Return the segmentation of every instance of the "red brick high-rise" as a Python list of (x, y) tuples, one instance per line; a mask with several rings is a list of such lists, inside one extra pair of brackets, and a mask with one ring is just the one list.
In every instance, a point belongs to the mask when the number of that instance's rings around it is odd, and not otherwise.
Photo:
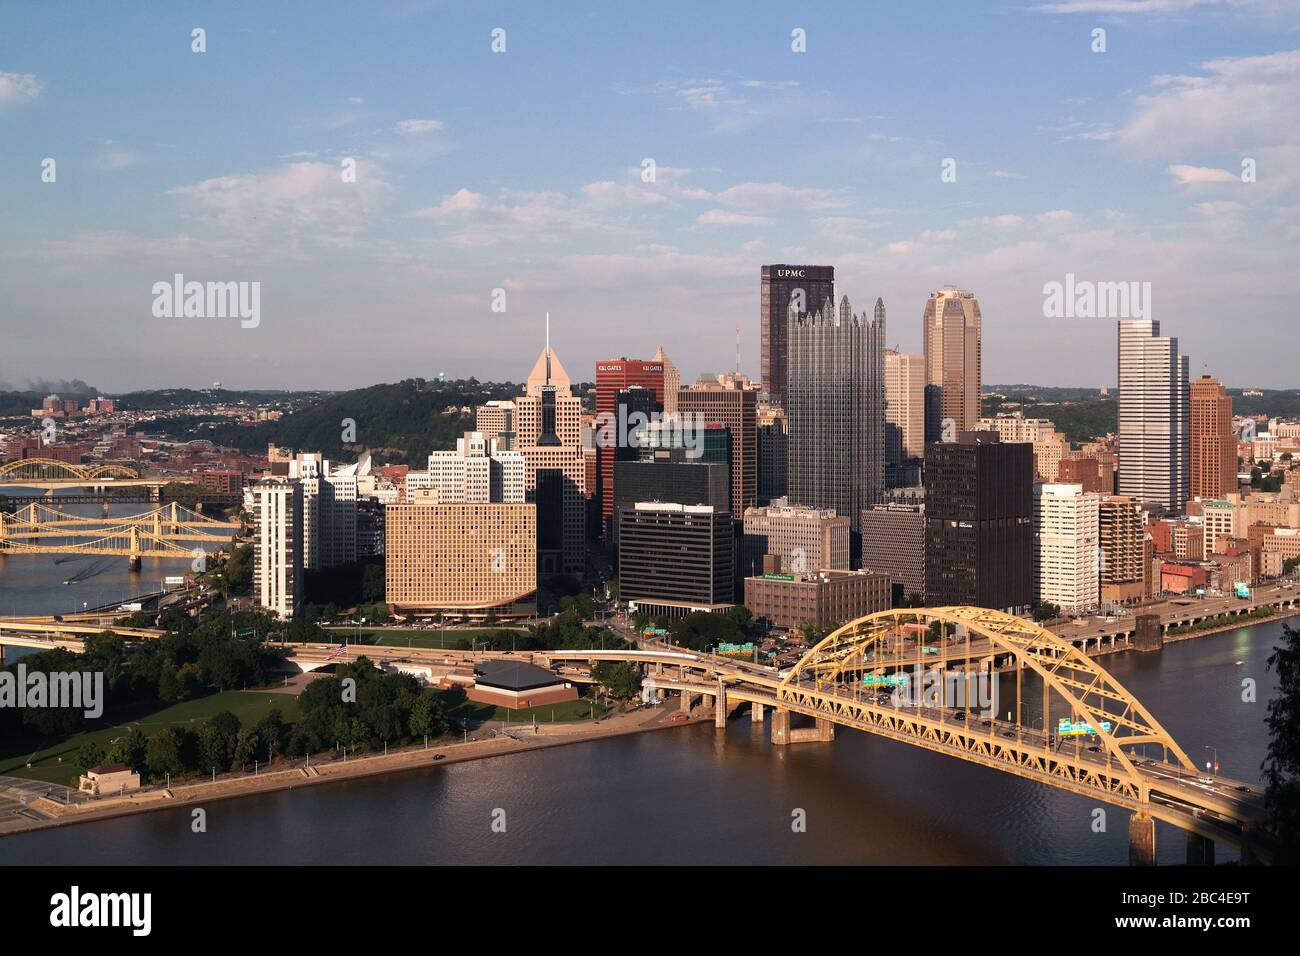
[[(609, 536), (613, 517), (614, 495), (614, 463), (616, 448), (608, 442), (618, 440), (617, 404), (619, 392), (632, 386), (641, 386), (653, 390), (658, 407), (662, 410), (664, 402), (664, 366), (662, 361), (622, 358), (603, 360), (596, 362), (596, 412), (595, 435), (596, 441), (599, 509), (602, 535)], [(604, 421), (612, 423), (602, 428)]]
[(1191, 449), (1190, 458), (1191, 472), (1190, 493), (1193, 498), (1218, 498), (1237, 491), (1237, 472), (1236, 437), (1232, 427), (1232, 400), (1223, 385), (1215, 378), (1204, 375), (1190, 385), (1191, 409)]

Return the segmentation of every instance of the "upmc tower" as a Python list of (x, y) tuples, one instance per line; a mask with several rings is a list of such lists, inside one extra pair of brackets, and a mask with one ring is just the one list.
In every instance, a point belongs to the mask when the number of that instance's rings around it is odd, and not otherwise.
[(834, 298), (834, 268), (830, 266), (816, 266), (775, 264), (761, 266), (761, 374), (763, 386), (770, 403), (786, 407), (788, 364), (788, 337), (787, 316), (795, 290), (802, 290), (802, 303), (796, 303), (800, 313), (810, 313), (822, 308), (826, 300)]

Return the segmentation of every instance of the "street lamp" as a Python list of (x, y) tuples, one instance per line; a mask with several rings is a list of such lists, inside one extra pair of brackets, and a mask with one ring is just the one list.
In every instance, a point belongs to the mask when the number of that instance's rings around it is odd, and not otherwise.
[[(1217, 748), (1211, 745), (1205, 745), (1204, 749), (1212, 752), (1213, 760), (1212, 767), (1214, 776), (1217, 777), (1219, 769), (1219, 763), (1217, 755)], [(1212, 768), (1209, 763), (1207, 760), (1207, 770)]]

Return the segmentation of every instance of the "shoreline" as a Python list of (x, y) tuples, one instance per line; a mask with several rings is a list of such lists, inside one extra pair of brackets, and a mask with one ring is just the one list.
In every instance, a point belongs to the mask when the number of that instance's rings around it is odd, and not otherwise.
[[(500, 736), (466, 742), (453, 742), (323, 763), (308, 767), (302, 766), (216, 781), (179, 784), (120, 797), (110, 797), (72, 807), (39, 796), (30, 805), (50, 817), (40, 820), (20, 816), (0, 824), (0, 841), (10, 835), (113, 819), (137, 814), (284, 791), (338, 781), (359, 779), (422, 768), (439, 766), (673, 728), (712, 721), (711, 713), (676, 722), (668, 718), (679, 711), (665, 704), (645, 714), (623, 714), (608, 718), (606, 728), (590, 721), (553, 725), (551, 733), (532, 732), (532, 725), (519, 725), (520, 737)], [(434, 760), (436, 753), (443, 753), (443, 759)]]
[[(1273, 615), (1241, 621), (1175, 635), (1165, 635), (1161, 646), (1169, 644), (1210, 636), (1247, 627), (1276, 622), (1300, 615), (1300, 607), (1284, 609)], [(1138, 650), (1131, 642), (1120, 645), (1111, 645), (1086, 651), (1088, 657), (1098, 657), (1126, 651), (1136, 651)], [(1053, 631), (1059, 638), (1068, 639)], [(1153, 653), (1150, 651), (1142, 651), (1142, 653)]]

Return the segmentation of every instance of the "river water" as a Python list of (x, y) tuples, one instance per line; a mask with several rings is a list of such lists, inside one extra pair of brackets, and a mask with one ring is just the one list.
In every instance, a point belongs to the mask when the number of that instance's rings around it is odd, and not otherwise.
[[(1104, 805), (1106, 832), (1094, 832), (1094, 801), (905, 745), (842, 729), (834, 742), (775, 747), (741, 714), (723, 732), (699, 724), (593, 742), (213, 803), (207, 807), (207, 832), (192, 833), (190, 807), (0, 838), (0, 864), (431, 864), (456, 863), (684, 864), (1126, 864), (1128, 814)], [(1123, 652), (1102, 658), (1103, 666), (1139, 698), (1198, 764), (1217, 752), (1222, 774), (1257, 784), (1267, 745), (1266, 707), (1277, 682), (1264, 663), (1283, 630), (1280, 621), (1166, 645), (1158, 655)], [(14, 556), (0, 562), (0, 607), (35, 614), (42, 594), (67, 603), (64, 567), (45, 559)], [(164, 570), (145, 567), (135, 581), (122, 564), (87, 580), (88, 591), (74, 599), (93, 603), (96, 589), (117, 601), (120, 589), (150, 591)], [(1184, 863), (1185, 837), (1179, 830), (1157, 823), (1157, 850), (1160, 863)], [(1256, 681), (1256, 703), (1242, 701), (1244, 680)], [(1217, 861), (1233, 860), (1236, 854), (1220, 846)], [(792, 827), (797, 816), (807, 822), (803, 833)]]

